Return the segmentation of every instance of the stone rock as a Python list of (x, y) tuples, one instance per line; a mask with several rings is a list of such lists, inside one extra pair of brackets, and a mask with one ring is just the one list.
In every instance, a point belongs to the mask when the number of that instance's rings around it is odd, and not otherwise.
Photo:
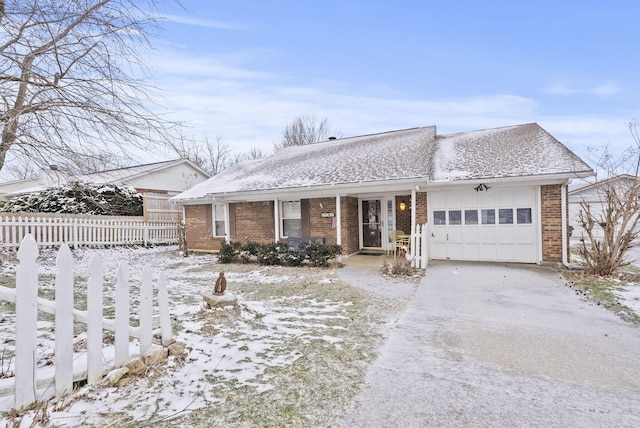
[(118, 380), (118, 381), (114, 386), (118, 387), (122, 387), (127, 385), (131, 382), (131, 378), (128, 376), (127, 376)]
[(184, 352), (186, 345), (186, 344), (182, 342), (177, 341), (169, 345), (167, 349), (170, 355), (175, 356), (180, 355)]
[(223, 308), (229, 306), (237, 306), (238, 299), (234, 294), (230, 293), (226, 293), (221, 295), (215, 295), (211, 294), (207, 295), (203, 295), (204, 301), (212, 308)]
[(165, 348), (155, 347), (151, 347), (146, 353), (142, 355), (142, 361), (147, 367), (157, 365), (163, 362), (167, 359), (168, 355), (168, 350)]
[(119, 368), (111, 370), (104, 378), (103, 383), (108, 386), (116, 386), (119, 381), (129, 373), (129, 369), (125, 366)]
[(168, 347), (177, 341), (176, 340), (176, 339), (172, 337), (173, 338), (171, 338), (165, 342), (162, 343), (162, 346), (167, 347)]
[(136, 376), (143, 374), (146, 371), (147, 367), (143, 362), (141, 358), (140, 357), (136, 357), (125, 364), (125, 365), (129, 370), (129, 374)]

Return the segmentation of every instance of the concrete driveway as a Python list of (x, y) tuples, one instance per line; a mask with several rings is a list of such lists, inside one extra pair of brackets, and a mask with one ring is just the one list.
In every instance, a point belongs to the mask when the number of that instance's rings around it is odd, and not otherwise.
[(426, 274), (369, 371), (365, 387), (340, 423), (344, 427), (629, 427), (640, 427), (640, 329), (622, 321), (609, 311), (583, 300), (565, 285), (558, 272), (539, 267), (444, 262), (430, 264)]

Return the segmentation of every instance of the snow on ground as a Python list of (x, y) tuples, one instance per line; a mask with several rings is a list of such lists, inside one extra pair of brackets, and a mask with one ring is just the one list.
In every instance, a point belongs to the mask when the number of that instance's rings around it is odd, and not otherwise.
[[(209, 415), (214, 414), (218, 423), (237, 424), (260, 425), (315, 426), (324, 424), (354, 395), (362, 381), (367, 363), (373, 358), (390, 314), (399, 309), (408, 299), (376, 299), (340, 280), (335, 269), (264, 267), (256, 265), (220, 265), (212, 255), (181, 257), (175, 247), (118, 247), (107, 249), (74, 249), (77, 295), (82, 295), (87, 279), (87, 266), (92, 255), (97, 252), (102, 256), (105, 269), (105, 317), (113, 300), (115, 277), (120, 261), (130, 265), (131, 296), (133, 309), (138, 305), (137, 293), (143, 265), (148, 265), (158, 272), (163, 269), (167, 278), (175, 338), (187, 344), (187, 350), (182, 357), (170, 357), (166, 364), (149, 369), (145, 375), (120, 388), (85, 386), (71, 396), (54, 402), (48, 409), (49, 422), (58, 426), (152, 423), (178, 418), (181, 424), (208, 426)], [(239, 307), (213, 310), (203, 307), (202, 294), (211, 292), (219, 271), (224, 269), (228, 290), (239, 297)], [(0, 343), (6, 355), (12, 355), (15, 332), (15, 320), (7, 303), (0, 303)], [(40, 294), (52, 298), (56, 251), (41, 250)], [(53, 357), (53, 318), (43, 316), (39, 338), (39, 365), (51, 364)], [(4, 286), (15, 276), (16, 255), (4, 254), (1, 278)], [(23, 427), (28, 425), (36, 415), (35, 411), (21, 413)], [(13, 401), (0, 398), (0, 412), (9, 409)], [(11, 373), (12, 361), (3, 361), (2, 373)], [(76, 300), (76, 307), (83, 310), (86, 303), (82, 297)], [(274, 405), (276, 397), (290, 397), (281, 404)], [(327, 408), (326, 399), (343, 400)]]

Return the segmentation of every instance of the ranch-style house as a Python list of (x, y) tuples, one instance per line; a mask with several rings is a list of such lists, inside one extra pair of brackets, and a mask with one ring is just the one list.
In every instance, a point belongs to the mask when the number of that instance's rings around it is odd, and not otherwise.
[(432, 126), (338, 139), (283, 149), (266, 158), (238, 164), (175, 196), (172, 200), (183, 205), (186, 228), (186, 244), (189, 251), (218, 251), (222, 241), (253, 241), (263, 243), (286, 240), (289, 236), (322, 238), (326, 244), (340, 244), (344, 255), (391, 250), (399, 230), (409, 235), (419, 225), (427, 224), (428, 256), (433, 259), (567, 264), (569, 258), (567, 187), (571, 180), (593, 175), (593, 169), (536, 123), (490, 129), (441, 135)]

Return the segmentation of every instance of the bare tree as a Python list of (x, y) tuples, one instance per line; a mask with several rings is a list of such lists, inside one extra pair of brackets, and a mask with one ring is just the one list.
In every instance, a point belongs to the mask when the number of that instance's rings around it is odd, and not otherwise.
[(212, 175), (216, 175), (234, 163), (230, 146), (220, 137), (216, 137), (215, 141), (211, 141), (206, 136), (204, 142), (200, 142), (182, 137), (171, 143), (172, 150), (181, 158), (188, 159), (198, 166)]
[(144, 56), (151, 50), (149, 36), (158, 26), (158, 8), (163, 0), (2, 0), (0, 7), (0, 170), (8, 159), (28, 161), (43, 167), (58, 160), (76, 161), (107, 153), (127, 155), (132, 147), (150, 148), (153, 144), (166, 144), (173, 125), (154, 112), (151, 99), (154, 89), (147, 83)]
[(301, 115), (285, 127), (281, 141), (273, 145), (276, 151), (287, 147), (304, 145), (327, 140), (331, 137), (341, 137), (331, 130), (328, 120), (326, 118), (317, 123), (315, 116), (311, 116)]
[[(578, 222), (584, 234), (578, 250), (585, 262), (587, 273), (603, 276), (613, 275), (620, 267), (630, 264), (626, 257), (628, 250), (634, 246), (639, 233), (638, 227), (640, 222), (640, 180), (638, 176), (640, 169), (640, 140), (637, 123), (631, 122), (630, 129), (634, 144), (617, 161), (606, 149), (598, 162), (598, 167), (606, 172), (608, 177), (596, 183), (595, 187), (598, 193), (599, 202), (595, 204), (584, 200), (580, 202), (581, 209), (578, 216)], [(627, 174), (619, 175), (623, 166)]]
[(229, 166), (242, 162), (252, 160), (257, 160), (265, 158), (268, 155), (264, 151), (256, 147), (252, 147), (248, 152), (244, 153), (238, 153), (234, 156), (233, 160)]

